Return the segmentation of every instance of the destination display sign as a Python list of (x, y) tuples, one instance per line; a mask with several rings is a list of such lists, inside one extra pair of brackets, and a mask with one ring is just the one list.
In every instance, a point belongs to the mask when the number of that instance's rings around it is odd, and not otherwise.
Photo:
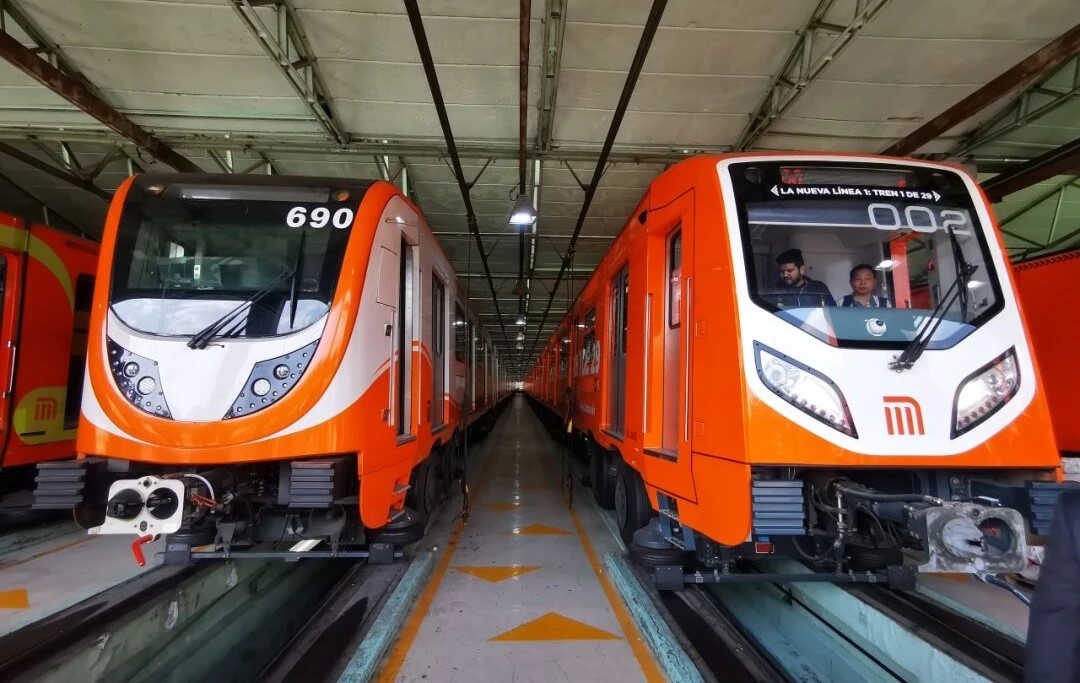
[(933, 190), (927, 190), (851, 185), (773, 185), (769, 192), (782, 199), (789, 198), (807, 199), (820, 198), (848, 198), (853, 197), (875, 199), (892, 199), (939, 202), (943, 196)]

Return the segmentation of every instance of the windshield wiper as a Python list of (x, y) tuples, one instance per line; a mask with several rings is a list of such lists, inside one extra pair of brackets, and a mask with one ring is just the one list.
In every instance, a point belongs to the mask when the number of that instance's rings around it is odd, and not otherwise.
[(301, 276), (302, 262), (307, 231), (301, 231), (297, 253), (292, 275), (290, 297), (290, 330), (295, 326), (295, 318), (298, 301), (299, 287)]
[(898, 372), (910, 369), (926, 349), (949, 309), (957, 298), (961, 298), (961, 321), (966, 317), (965, 310), (967, 305), (968, 283), (978, 267), (967, 262), (953, 230), (950, 226), (948, 229), (952, 246), (957, 275), (947, 291), (915, 336), (899, 356), (889, 363), (889, 368)]
[[(194, 349), (202, 349), (227, 326), (276, 289), (276, 287), (294, 274), (294, 269), (288, 268), (262, 289), (255, 292), (231, 310), (195, 334), (187, 343), (188, 347)], [(231, 335), (239, 331), (246, 322), (246, 317), (242, 319), (227, 332), (226, 336)]]

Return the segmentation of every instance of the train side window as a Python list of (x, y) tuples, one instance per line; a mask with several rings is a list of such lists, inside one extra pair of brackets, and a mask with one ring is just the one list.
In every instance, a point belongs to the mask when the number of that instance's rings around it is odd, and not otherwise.
[(462, 362), (468, 362), (468, 336), (465, 315), (461, 307), (456, 305), (455, 308), (455, 317), (453, 322), (455, 333), (455, 360)]
[(677, 229), (669, 240), (668, 259), (668, 299), (669, 327), (679, 327), (681, 320), (681, 277), (682, 243), (681, 229)]
[(90, 313), (92, 305), (95, 277), (88, 274), (79, 274), (75, 280), (74, 317), (64, 413), (64, 429), (75, 429), (78, 425), (84, 381)]

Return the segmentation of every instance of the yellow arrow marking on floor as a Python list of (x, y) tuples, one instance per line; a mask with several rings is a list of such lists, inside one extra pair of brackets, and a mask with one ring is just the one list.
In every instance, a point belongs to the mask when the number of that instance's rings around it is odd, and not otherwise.
[(492, 641), (528, 641), (579, 640), (617, 640), (622, 638), (614, 634), (553, 612), (551, 612), (490, 639)]
[(490, 566), (486, 567), (476, 566), (458, 566), (454, 568), (458, 571), (465, 573), (492, 583), (498, 583), (502, 581), (529, 573), (539, 569), (539, 566), (531, 566), (513, 565), (511, 566)]
[(27, 589), (16, 589), (14, 590), (0, 591), (0, 609), (28, 609), (30, 606)]
[(482, 506), (499, 511), (506, 511), (520, 507), (522, 507), (522, 503), (483, 503)]
[(526, 527), (513, 529), (510, 533), (516, 535), (566, 535), (570, 532), (550, 526), (539, 524), (534, 524)]

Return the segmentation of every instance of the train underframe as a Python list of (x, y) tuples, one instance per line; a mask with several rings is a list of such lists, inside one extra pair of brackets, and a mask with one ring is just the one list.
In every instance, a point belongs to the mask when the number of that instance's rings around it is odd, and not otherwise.
[(633, 559), (655, 571), (658, 586), (678, 589), (684, 582), (697, 583), (777, 579), (754, 565), (752, 577), (745, 572), (756, 561), (781, 558), (797, 560), (816, 569), (813, 580), (845, 582), (888, 583), (896, 587), (912, 586), (918, 572), (969, 573), (991, 581), (996, 575), (1021, 572), (1029, 565), (1029, 546), (1044, 544), (1054, 504), (1061, 491), (1078, 484), (1054, 482), (1049, 471), (1014, 469), (905, 468), (887, 469), (834, 469), (799, 467), (753, 467), (751, 480), (752, 530), (744, 543), (724, 545), (681, 523), (677, 499), (658, 491), (654, 505), (638, 472), (579, 430), (567, 436), (564, 422), (542, 403), (530, 399), (556, 439), (571, 439), (567, 447), (588, 469), (588, 483), (599, 506), (614, 510), (617, 525)]
[[(135, 560), (143, 564), (142, 545), (164, 535), (166, 564), (184, 564), (196, 559), (338, 557), (362, 558), (372, 562), (388, 562), (401, 555), (401, 549), (422, 539), (431, 518), (466, 475), (466, 436), (461, 431), (413, 468), (403, 508), (393, 511), (387, 524), (377, 528), (365, 527), (359, 515), (359, 500), (365, 477), (358, 475), (356, 454), (233, 465), (174, 467), (103, 458), (86, 459), (39, 464), (34, 492), (35, 509), (74, 509), (76, 520), (91, 533), (132, 535)], [(476, 444), (488, 434), (500, 411), (501, 405), (473, 423), (468, 430), (469, 444)]]

